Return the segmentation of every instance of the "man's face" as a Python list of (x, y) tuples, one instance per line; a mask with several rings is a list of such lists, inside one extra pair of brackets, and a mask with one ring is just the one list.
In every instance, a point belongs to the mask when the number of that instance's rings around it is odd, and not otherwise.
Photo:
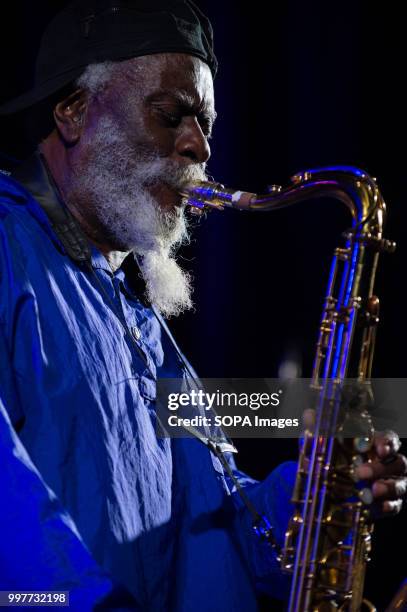
[[(215, 117), (213, 87), (212, 77), (208, 66), (198, 59), (182, 54), (168, 54), (155, 57), (144, 58), (146, 70), (142, 88), (139, 90), (140, 102), (127, 110), (124, 127), (134, 139), (134, 144), (139, 151), (162, 157), (173, 162), (174, 167), (185, 168), (194, 164), (205, 164), (211, 155), (208, 140)], [(152, 187), (151, 191), (163, 209), (170, 210), (179, 199), (174, 199), (174, 190), (163, 180), (162, 184)], [(137, 89), (137, 76), (129, 69), (129, 84)]]
[(213, 81), (209, 67), (199, 59), (189, 55), (168, 53), (137, 58), (121, 63), (110, 82), (106, 92), (92, 103), (88, 117), (87, 134), (92, 143), (93, 130), (98, 130), (100, 120), (107, 115), (127, 138), (128, 149), (142, 161), (148, 162), (160, 159), (166, 162), (169, 170), (159, 183), (148, 185), (149, 190), (163, 210), (173, 210), (175, 205), (180, 204), (180, 198), (173, 184), (178, 182), (171, 169), (181, 174), (183, 170), (203, 169), (210, 155), (208, 140), (215, 119)]
[(106, 87), (90, 99), (83, 132), (72, 159), (71, 187), (68, 191), (68, 204), (86, 220), (87, 226), (93, 229), (95, 242), (108, 244), (109, 248), (124, 251), (132, 250), (141, 256), (141, 265), (150, 298), (166, 314), (176, 314), (191, 305), (188, 276), (180, 269), (173, 256), (175, 249), (187, 236), (185, 218), (179, 191), (184, 182), (205, 179), (205, 164), (210, 154), (208, 139), (214, 119), (213, 83), (209, 68), (201, 60), (185, 54), (158, 54), (134, 59), (115, 65)]

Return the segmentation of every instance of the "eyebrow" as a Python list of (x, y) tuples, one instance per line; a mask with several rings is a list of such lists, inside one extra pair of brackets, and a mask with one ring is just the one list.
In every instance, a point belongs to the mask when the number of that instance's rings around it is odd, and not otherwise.
[(167, 90), (161, 89), (147, 97), (147, 103), (161, 102), (169, 99), (181, 105), (185, 111), (197, 115), (203, 115), (213, 123), (215, 122), (217, 115), (216, 111), (207, 107), (205, 104), (198, 104), (193, 96), (192, 96), (184, 90)]

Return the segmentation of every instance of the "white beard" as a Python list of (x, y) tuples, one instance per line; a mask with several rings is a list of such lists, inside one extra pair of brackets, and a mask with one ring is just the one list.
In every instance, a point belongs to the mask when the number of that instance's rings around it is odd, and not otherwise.
[(192, 291), (190, 275), (181, 269), (174, 257), (176, 249), (189, 239), (183, 208), (178, 207), (171, 211), (162, 210), (158, 202), (146, 188), (160, 184), (164, 181), (177, 189), (186, 181), (205, 180), (204, 164), (191, 164), (184, 169), (171, 160), (141, 153), (130, 144), (127, 137), (110, 117), (103, 117), (95, 130), (83, 144), (89, 146), (89, 157), (84, 168), (74, 169), (73, 188), (67, 195), (68, 202), (91, 202), (91, 212), (103, 232), (104, 238), (108, 238), (123, 251), (131, 250), (137, 255), (146, 288), (146, 297), (166, 317), (175, 316), (192, 307), (191, 295)]

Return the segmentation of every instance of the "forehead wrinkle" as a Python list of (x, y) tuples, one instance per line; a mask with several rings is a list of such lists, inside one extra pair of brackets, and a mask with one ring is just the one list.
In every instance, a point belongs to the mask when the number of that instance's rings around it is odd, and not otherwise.
[(140, 85), (140, 79), (148, 81), (149, 80), (159, 81), (162, 72), (171, 67), (174, 54), (162, 53), (148, 55), (135, 57), (118, 63), (122, 69), (121, 75), (136, 84)]
[[(189, 111), (199, 114), (206, 114), (213, 124), (216, 118), (216, 113), (213, 106), (213, 98), (212, 89), (207, 82), (208, 75), (204, 74), (202, 61), (192, 56), (185, 54), (165, 53), (137, 57), (122, 61), (117, 63), (117, 68), (113, 73), (109, 88), (115, 98), (120, 91), (121, 106), (127, 106), (133, 101), (148, 104), (149, 100), (159, 101), (159, 97), (169, 97), (181, 104)], [(175, 82), (182, 74), (180, 85), (167, 86), (161, 81), (170, 78), (173, 72)], [(189, 77), (185, 86), (185, 77), (188, 72)]]
[(170, 98), (175, 101), (181, 103), (184, 107), (193, 112), (199, 114), (203, 112), (213, 121), (215, 121), (217, 114), (208, 100), (202, 99), (204, 100), (199, 101), (185, 89), (180, 89), (160, 89), (153, 93), (147, 97), (147, 102), (150, 103), (165, 101), (166, 98)]
[[(144, 87), (148, 84), (148, 80), (152, 78), (157, 80), (160, 70), (160, 65), (159, 56), (142, 56), (138, 57), (116, 62), (116, 68), (112, 76), (112, 83), (114, 87), (129, 92), (134, 96), (141, 97)], [(129, 85), (133, 87), (130, 91)]]

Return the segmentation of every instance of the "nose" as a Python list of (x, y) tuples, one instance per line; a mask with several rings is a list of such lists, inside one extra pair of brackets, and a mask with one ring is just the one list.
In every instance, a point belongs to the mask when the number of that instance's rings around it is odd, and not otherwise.
[(209, 158), (211, 153), (207, 138), (203, 132), (199, 123), (196, 117), (190, 116), (184, 118), (180, 132), (176, 140), (175, 146), (177, 154), (183, 157), (187, 157), (195, 163), (205, 163)]

